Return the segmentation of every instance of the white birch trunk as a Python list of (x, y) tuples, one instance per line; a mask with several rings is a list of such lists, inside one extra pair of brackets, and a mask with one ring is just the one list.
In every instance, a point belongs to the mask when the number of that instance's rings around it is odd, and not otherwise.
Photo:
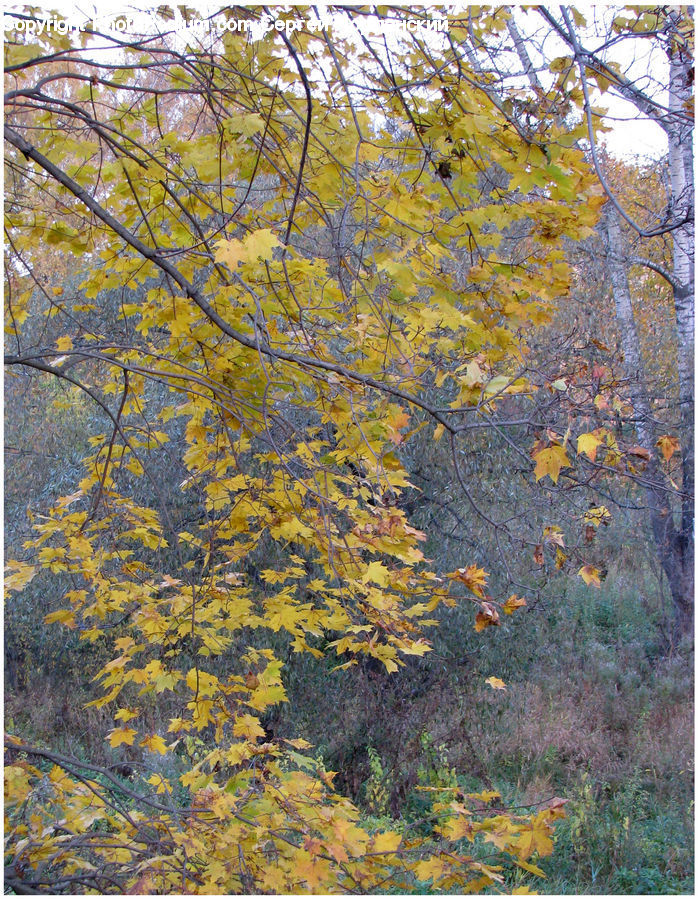
[[(675, 522), (673, 509), (675, 505), (674, 492), (658, 463), (656, 445), (657, 433), (651, 405), (646, 390), (645, 368), (642, 358), (627, 275), (627, 266), (618, 212), (610, 202), (605, 209), (603, 226), (606, 240), (606, 265), (616, 310), (616, 316), (624, 358), (625, 373), (629, 379), (631, 398), (635, 413), (638, 442), (652, 454), (646, 473), (646, 492), (651, 525), (658, 555), (669, 585), (676, 616), (677, 631), (684, 634), (691, 633), (693, 626), (694, 563), (692, 529), (692, 498), (684, 481), (679, 523)], [(685, 460), (688, 453), (693, 454), (693, 435), (691, 429), (687, 435), (682, 427), (682, 448)]]

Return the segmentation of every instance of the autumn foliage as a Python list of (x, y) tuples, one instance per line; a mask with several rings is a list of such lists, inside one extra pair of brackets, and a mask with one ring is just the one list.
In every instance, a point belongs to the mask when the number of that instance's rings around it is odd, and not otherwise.
[[(45, 619), (109, 651), (109, 659), (96, 674), (93, 704), (114, 714), (108, 745), (148, 761), (133, 779), (9, 735), (12, 762), (6, 769), (6, 851), (14, 884), (52, 890), (127, 893), (372, 893), (380, 889), (476, 892), (503, 885), (511, 867), (539, 876), (564, 800), (528, 812), (496, 808), (497, 792), (464, 793), (456, 787), (434, 788), (426, 824), (417, 829), (367, 828), (304, 738), (276, 739), (264, 727), (264, 714), (287, 699), (275, 635), (288, 634), (293, 654), (332, 655), (341, 669), (369, 657), (389, 673), (431, 650), (425, 634), (439, 606), (470, 603), (477, 632), (526, 606), (520, 595), (491, 596), (487, 572), (469, 558), (453, 573), (434, 572), (401, 501), (410, 484), (400, 451), (420, 431), (456, 450), (503, 403), (537, 390), (527, 371), (527, 336), (548, 320), (571, 279), (561, 242), (590, 236), (604, 199), (582, 150), (581, 92), (555, 85), (537, 97), (537, 125), (526, 129), (481, 84), (463, 47), (472, 38), (472, 22), (451, 20), (450, 42), (403, 33), (388, 50), (381, 38), (341, 39), (311, 26), (311, 10), (288, 10), (304, 26), (258, 37), (230, 33), (184, 46), (163, 18), (157, 35), (131, 35), (117, 46), (111, 35), (17, 37), (6, 42), (7, 336), (10, 366), (31, 367), (64, 384), (71, 404), (97, 411), (83, 478), (36, 520), (27, 558), (8, 561), (7, 589), (20, 592), (41, 569), (70, 579), (61, 608)], [(534, 479), (555, 483), (577, 456), (609, 453), (610, 434), (600, 428), (575, 440), (547, 431), (528, 452)], [(504, 31), (508, 12), (481, 11), (475, 29), (485, 35)], [(158, 765), (187, 748), (190, 765), (174, 784)], [(165, 462), (171, 451), (187, 474), (173, 484)], [(152, 730), (152, 707), (168, 710), (167, 728)], [(561, 531), (552, 525), (544, 540), (562, 554)], [(666, 437), (660, 449), (667, 462), (676, 449)], [(356, 24), (366, 11), (336, 12)], [(598, 578), (592, 566), (579, 572), (588, 584)], [(107, 314), (107, 294), (120, 298)]]

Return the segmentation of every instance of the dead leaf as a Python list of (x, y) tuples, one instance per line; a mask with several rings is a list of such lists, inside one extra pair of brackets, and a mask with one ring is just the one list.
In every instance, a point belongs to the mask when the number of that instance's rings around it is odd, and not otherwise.
[(499, 614), (495, 607), (491, 604), (484, 601), (480, 603), (480, 609), (476, 615), (475, 625), (475, 629), (478, 633), (491, 626), (500, 626)]
[(664, 435), (659, 437), (656, 443), (660, 450), (666, 462), (668, 462), (675, 452), (676, 452), (681, 448), (677, 438), (669, 435)]

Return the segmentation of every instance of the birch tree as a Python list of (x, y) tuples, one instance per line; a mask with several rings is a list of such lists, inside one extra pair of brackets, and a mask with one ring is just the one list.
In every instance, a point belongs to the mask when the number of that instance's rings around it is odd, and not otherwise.
[[(602, 226), (607, 250), (605, 264), (608, 272), (636, 420), (638, 442), (650, 453), (646, 487), (647, 505), (657, 551), (670, 588), (679, 632), (692, 633), (694, 592), (694, 295), (693, 73), (694, 69), (694, 32), (691, 8), (683, 7), (623, 12), (614, 18), (607, 34), (583, 38), (571, 11), (563, 7), (558, 14), (543, 10), (544, 17), (570, 50), (569, 65), (575, 67), (583, 95), (584, 113), (588, 128), (589, 151), (607, 199)], [(604, 169), (595, 133), (604, 116), (593, 108), (593, 87), (616, 93), (635, 108), (638, 114), (656, 124), (666, 136), (669, 179), (665, 206), (641, 221), (634, 218), (611, 186)], [(680, 485), (673, 484), (661, 464), (668, 444), (653, 410), (635, 319), (640, 298), (632, 299), (628, 275), (630, 267), (647, 267), (665, 279), (673, 298), (679, 386), (677, 428), (682, 463)], [(624, 73), (619, 63), (608, 59), (607, 47), (639, 42), (655, 44), (666, 56), (665, 76), (658, 84), (654, 78), (641, 85)], [(663, 234), (671, 243), (672, 266), (667, 269), (641, 250), (644, 244)], [(632, 59), (632, 51), (625, 51), (625, 58)]]
[[(634, 460), (622, 466), (623, 451), (605, 427), (590, 436), (578, 435), (594, 451), (583, 464), (593, 470), (598, 442), (608, 442), (607, 459), (618, 474), (633, 477), (644, 492), (655, 547), (672, 596), (677, 634), (692, 632), (694, 579), (694, 238), (693, 103), (694, 39), (692, 8), (598, 7), (585, 14), (574, 8), (561, 6), (509, 12), (506, 31), (485, 34), (473, 17), (467, 55), (478, 82), (522, 134), (536, 135), (544, 146), (548, 121), (584, 121), (585, 133), (579, 141), (592, 164), (606, 202), (599, 229), (602, 235), (601, 262), (605, 268), (622, 349), (632, 411), (625, 421), (634, 423), (636, 443), (630, 449), (641, 448), (643, 461), (638, 469), (636, 453), (629, 454)], [(601, 141), (618, 111), (608, 112), (615, 98), (626, 104), (619, 115), (649, 122), (666, 140), (666, 186), (648, 207), (636, 214), (613, 183)], [(644, 301), (633, 274), (643, 270), (661, 277), (672, 298), (678, 389), (672, 421), (659, 417), (638, 335), (637, 319)], [(656, 252), (658, 240), (669, 246), (668, 260)], [(616, 396), (613, 400), (619, 409), (624, 398)], [(675, 460), (680, 458), (680, 472), (675, 471)]]

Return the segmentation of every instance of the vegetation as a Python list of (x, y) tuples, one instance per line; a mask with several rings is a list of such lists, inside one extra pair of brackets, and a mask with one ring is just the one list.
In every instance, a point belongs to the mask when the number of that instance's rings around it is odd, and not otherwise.
[[(64, 34), (26, 9), (17, 13), (6, 44), (6, 652), (5, 885), (15, 893), (275, 893), (692, 892), (693, 352), (692, 19), (680, 8), (609, 10), (588, 22), (577, 10), (421, 10), (408, 21), (401, 7), (312, 8), (228, 8), (205, 20), (194, 10), (160, 8), (150, 21)], [(611, 158), (599, 142), (609, 120), (597, 100), (615, 92), (665, 132), (668, 155), (651, 168)], [(639, 41), (664, 55), (666, 65), (628, 76), (609, 51)], [(570, 55), (549, 57), (552, 39)]]

